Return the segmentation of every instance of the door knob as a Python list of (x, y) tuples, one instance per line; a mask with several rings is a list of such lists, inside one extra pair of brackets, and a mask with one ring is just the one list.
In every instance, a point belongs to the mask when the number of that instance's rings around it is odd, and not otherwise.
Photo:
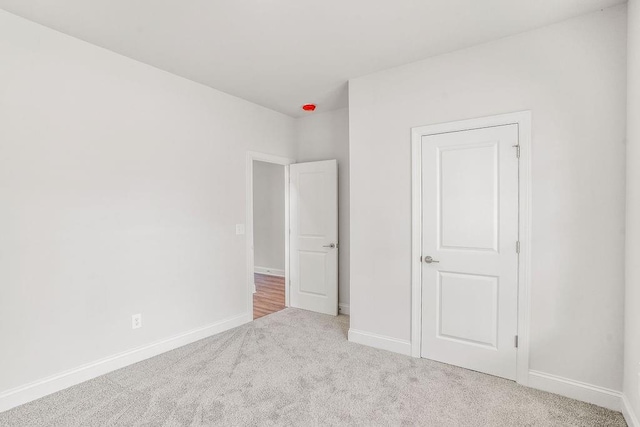
[(328, 245), (323, 245), (323, 247), (330, 248), (336, 248), (337, 246), (336, 244), (332, 243)]
[(435, 260), (430, 256), (426, 256), (425, 258), (424, 256), (424, 262), (429, 264), (434, 263), (439, 263), (439, 261)]

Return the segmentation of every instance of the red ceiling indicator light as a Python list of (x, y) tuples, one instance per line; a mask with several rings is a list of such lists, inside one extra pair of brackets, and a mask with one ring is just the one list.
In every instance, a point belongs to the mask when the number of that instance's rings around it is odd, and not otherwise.
[(316, 109), (316, 105), (314, 104), (306, 104), (302, 106), (302, 109), (307, 112), (312, 112)]

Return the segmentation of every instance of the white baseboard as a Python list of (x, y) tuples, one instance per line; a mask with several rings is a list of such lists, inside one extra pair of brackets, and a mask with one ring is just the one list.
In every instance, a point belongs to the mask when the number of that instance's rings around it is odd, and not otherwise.
[(252, 321), (252, 315), (244, 314), (233, 317), (162, 340), (92, 362), (64, 372), (0, 393), (0, 413), (7, 410), (83, 382), (174, 349), (225, 331)]
[(618, 391), (577, 381), (537, 371), (529, 370), (529, 387), (553, 393), (578, 400), (586, 402), (617, 411), (621, 411), (622, 407), (622, 393)]
[(622, 394), (622, 412), (625, 419), (629, 427), (640, 427), (640, 423), (631, 405), (626, 396), (626, 395)]
[(348, 315), (350, 315), (350, 308), (349, 304), (347, 304), (339, 303), (339, 314)]
[(285, 271), (281, 269), (278, 269), (266, 267), (254, 266), (254, 273), (280, 277), (285, 277)]
[(411, 342), (368, 332), (357, 330), (350, 328), (348, 334), (348, 340), (352, 342), (389, 351), (406, 355), (411, 355)]

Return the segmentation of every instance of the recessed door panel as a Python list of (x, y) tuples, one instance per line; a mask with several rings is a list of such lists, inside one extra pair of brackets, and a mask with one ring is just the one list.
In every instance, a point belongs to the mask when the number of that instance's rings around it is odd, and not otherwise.
[(324, 193), (327, 189), (326, 183), (327, 177), (323, 172), (313, 171), (308, 172), (304, 171), (300, 171), (297, 176), (298, 182), (298, 194), (299, 200), (297, 205), (298, 209), (297, 216), (299, 220), (299, 233), (301, 236), (322, 238), (326, 232), (326, 225), (324, 220), (326, 215), (326, 204), (327, 198)]
[[(440, 183), (439, 194), (442, 211), (440, 217), (440, 241), (443, 248), (497, 250), (498, 236), (498, 199), (499, 195), (498, 182), (498, 142), (465, 146), (443, 147), (440, 151), (439, 161)], [(471, 210), (474, 215), (468, 215)]]
[(440, 338), (449, 338), (464, 344), (479, 345), (495, 348), (497, 344), (498, 294), (498, 277), (440, 272), (439, 277), (438, 319), (439, 323), (438, 333)]
[(325, 271), (327, 254), (323, 252), (299, 251), (299, 283), (300, 281), (299, 291), (303, 293), (326, 297), (327, 296), (326, 279)]

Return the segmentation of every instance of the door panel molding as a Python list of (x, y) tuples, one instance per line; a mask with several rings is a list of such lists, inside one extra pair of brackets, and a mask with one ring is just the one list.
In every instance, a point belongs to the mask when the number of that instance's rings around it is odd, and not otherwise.
[[(412, 165), (412, 274), (411, 315), (411, 356), (421, 357), (422, 315), (422, 263), (420, 259), (422, 254), (422, 138), (426, 136), (488, 128), (514, 124), (518, 125), (518, 140), (519, 150), (514, 149), (514, 157), (519, 153), (518, 212), (518, 238), (520, 245), (518, 264), (518, 339), (516, 380), (519, 384), (529, 385), (529, 369), (531, 254), (531, 110), (500, 115), (430, 125), (412, 128), (411, 133)], [(509, 248), (500, 248), (501, 251)]]

